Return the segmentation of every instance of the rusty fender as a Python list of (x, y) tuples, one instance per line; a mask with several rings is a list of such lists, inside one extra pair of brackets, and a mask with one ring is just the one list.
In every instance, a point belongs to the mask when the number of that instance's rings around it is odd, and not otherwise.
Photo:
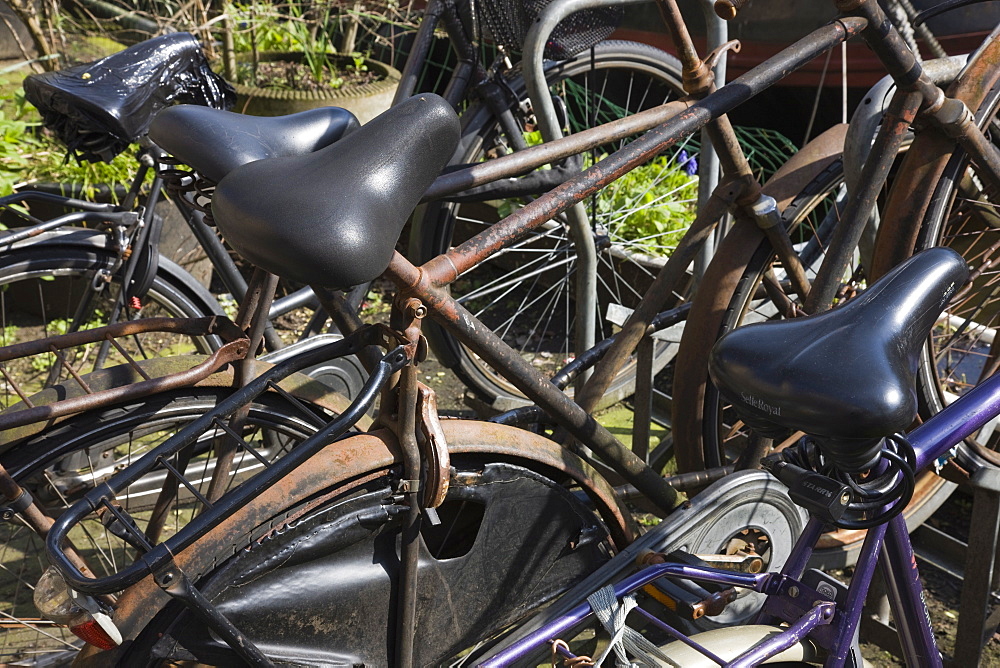
[[(707, 374), (705, 368), (692, 368), (700, 360), (706, 359), (707, 349), (715, 342), (732, 294), (748, 262), (766, 237), (761, 229), (751, 222), (738, 219), (735, 226), (724, 238), (702, 281), (702, 287), (695, 296), (676, 360), (675, 378), (702, 378), (697, 387), (681, 394), (675, 392), (673, 408), (676, 414), (682, 411), (691, 411), (690, 402), (695, 401), (701, 406)], [(781, 167), (763, 187), (763, 192), (774, 198), (781, 211), (815, 178), (842, 155), (847, 125), (837, 125), (815, 138)], [(687, 461), (692, 448), (676, 448), (679, 470), (684, 472), (704, 469), (704, 463), (699, 455), (695, 460)], [(695, 433), (688, 433), (676, 428), (674, 434), (675, 442), (697, 442), (702, 429), (700, 422)], [(691, 327), (696, 323), (705, 325), (700, 332), (695, 332)], [(680, 426), (685, 422), (675, 419), (675, 425)]]
[[(871, 280), (877, 279), (912, 253), (932, 196), (952, 154), (956, 149), (955, 141), (938, 131), (925, 131), (918, 134), (904, 158), (895, 178), (876, 239)], [(990, 90), (997, 84), (1000, 69), (994, 69), (1000, 58), (1000, 26), (997, 26), (985, 44), (946, 92), (949, 96), (962, 100), (974, 114)]]
[[(400, 463), (401, 453), (395, 437), (388, 429), (354, 436), (326, 447), (188, 548), (176, 555), (175, 561), (195, 583), (230, 555), (243, 547), (254, 529), (291, 505), (339, 484)], [(543, 437), (509, 426), (465, 420), (441, 420), (441, 426), (452, 454), (471, 453), (541, 465), (566, 473), (580, 484), (596, 505), (619, 549), (633, 538), (629, 516), (620, 509), (611, 487), (580, 459)], [(114, 618), (127, 646), (171, 599), (148, 576), (120, 596)], [(74, 666), (114, 666), (123, 650), (102, 651), (87, 645), (76, 658)]]

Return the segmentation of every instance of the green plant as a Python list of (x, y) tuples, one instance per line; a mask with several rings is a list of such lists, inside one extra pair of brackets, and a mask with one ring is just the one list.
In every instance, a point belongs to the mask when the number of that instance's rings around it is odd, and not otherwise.
[[(631, 171), (603, 190), (596, 198), (596, 211), (600, 216), (609, 217), (620, 211), (630, 212), (610, 231), (612, 243), (627, 241), (653, 256), (668, 256), (695, 218), (698, 184), (695, 160), (682, 150), (675, 160), (663, 155)], [(499, 204), (498, 213), (502, 218), (510, 215), (522, 203), (508, 200)], [(526, 144), (531, 147), (542, 143), (541, 132), (534, 131), (523, 133)], [(584, 156), (584, 167), (588, 168), (606, 157), (606, 153), (595, 157), (588, 154)]]
[[(231, 62), (227, 54), (227, 73), (241, 83), (267, 87), (312, 88), (295, 69), (304, 70), (312, 81), (334, 88), (356, 81), (370, 81), (365, 64), (366, 50), (358, 48), (358, 32), (362, 27), (378, 40), (374, 26), (387, 23), (397, 26), (414, 26), (408, 11), (401, 10), (396, 0), (377, 0), (348, 3), (338, 0), (289, 0), (283, 3), (274, 3), (261, 0), (230, 1), (225, 5), (224, 20), (218, 23), (222, 28), (222, 42), (233, 55)], [(289, 68), (285, 77), (272, 76), (259, 57), (263, 52), (290, 52), (302, 54), (301, 67)], [(235, 54), (251, 54), (244, 66), (237, 65)], [(338, 76), (338, 68), (350, 70), (350, 75)], [(333, 55), (345, 57), (334, 60)]]
[(233, 37), (233, 46), (236, 53), (254, 53), (250, 75), (251, 81), (256, 82), (258, 73), (257, 53), (264, 51), (299, 52), (303, 54), (303, 61), (315, 81), (324, 81), (327, 71), (332, 71), (330, 55), (336, 52), (329, 29), (333, 8), (330, 2), (311, 2), (304, 0), (296, 0), (283, 5), (257, 1), (246, 3), (232, 3), (226, 6), (226, 12), (236, 27)]
[[(9, 195), (18, 187), (34, 182), (52, 182), (70, 185), (86, 198), (93, 198), (102, 184), (130, 184), (135, 175), (136, 163), (130, 151), (122, 153), (109, 163), (78, 162), (70, 157), (64, 147), (41, 130), (41, 122), (23, 120), (37, 116), (34, 107), (23, 100), (23, 92), (11, 98), (0, 98), (9, 102), (6, 107), (15, 109), (14, 118), (8, 118), (4, 109), (0, 109), (0, 137), (3, 141), (0, 145), (0, 196)], [(115, 189), (111, 187), (111, 197), (115, 200)]]
[(5, 196), (11, 194), (17, 185), (23, 181), (25, 174), (31, 170), (35, 154), (42, 150), (44, 145), (42, 141), (31, 132), (31, 124), (21, 120), (7, 118), (6, 113), (0, 108), (0, 168), (0, 196)]
[(622, 238), (611, 241), (627, 240), (643, 248), (654, 256), (668, 254), (667, 249), (673, 249), (695, 218), (698, 187), (698, 179), (692, 176), (685, 167), (686, 155), (682, 150), (680, 162), (661, 156), (631, 171), (616, 181), (597, 198), (597, 210), (609, 216), (617, 211), (630, 210), (630, 214), (621, 225), (616, 226), (616, 233)]

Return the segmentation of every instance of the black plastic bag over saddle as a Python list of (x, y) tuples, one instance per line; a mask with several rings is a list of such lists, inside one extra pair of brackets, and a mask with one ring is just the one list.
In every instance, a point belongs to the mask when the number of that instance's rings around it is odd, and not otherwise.
[(45, 126), (52, 130), (80, 160), (109, 161), (146, 132), (151, 121), (160, 110), (175, 102), (201, 105), (226, 110), (235, 102), (235, 93), (230, 85), (210, 69), (198, 41), (189, 33), (173, 33), (148, 40), (100, 60), (54, 72), (31, 75), (24, 82), (25, 96), (41, 113)]

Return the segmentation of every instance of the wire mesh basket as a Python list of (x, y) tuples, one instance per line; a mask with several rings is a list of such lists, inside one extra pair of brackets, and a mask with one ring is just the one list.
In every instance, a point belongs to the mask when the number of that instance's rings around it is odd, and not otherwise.
[[(545, 58), (559, 60), (566, 59), (591, 47), (610, 36), (621, 22), (624, 12), (623, 7), (607, 7), (580, 11), (572, 14), (561, 21), (548, 37), (544, 53)], [(531, 26), (551, 0), (475, 0), (474, 5), (480, 30), (498, 44), (519, 52)]]

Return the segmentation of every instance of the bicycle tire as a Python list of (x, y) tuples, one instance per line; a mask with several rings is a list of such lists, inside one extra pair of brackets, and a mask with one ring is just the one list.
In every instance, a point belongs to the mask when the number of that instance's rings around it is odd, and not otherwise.
[[(765, 270), (771, 267), (775, 255), (762, 232), (751, 225), (737, 225), (724, 239), (706, 272), (695, 300), (682, 339), (675, 370), (673, 394), (673, 418), (674, 450), (679, 470), (687, 472), (721, 465), (723, 458), (718, 422), (710, 414), (717, 399), (708, 377), (707, 359), (713, 344), (721, 335), (739, 323)], [(783, 213), (794, 243), (799, 225), (808, 225), (814, 233), (817, 226), (816, 210), (843, 182), (842, 164), (839, 159), (830, 163), (788, 204)], [(806, 258), (803, 264), (808, 269), (813, 262)], [(770, 317), (769, 312), (758, 319)], [(820, 211), (825, 217), (828, 210)]]
[[(250, 530), (236, 544), (243, 547), (235, 552), (228, 544), (220, 549), (220, 566), (198, 583), (198, 588), (269, 656), (280, 661), (340, 662), (346, 665), (390, 665), (395, 625), (392, 603), (396, 527), (381, 508), (392, 488), (393, 468), (374, 468), (328, 491), (312, 491)], [(415, 665), (436, 665), (484, 637), (496, 633), (571, 586), (604, 559), (600, 523), (563, 485), (562, 475), (526, 458), (498, 458), (489, 444), (466, 446), (452, 453), (452, 483), (446, 503), (437, 509), (443, 524), (424, 528), (417, 624), (421, 630)], [(122, 660), (129, 665), (157, 665), (184, 654), (211, 663), (228, 664), (235, 656), (177, 603), (171, 602), (140, 633)], [(319, 605), (299, 588), (304, 581), (321, 586), (311, 574), (319, 567), (326, 573), (349, 572), (335, 587), (342, 596), (323, 596)], [(301, 554), (307, 541), (316, 548), (297, 563), (280, 555)], [(281, 578), (285, 568), (302, 577), (298, 586)], [(363, 525), (344, 526), (344, 518), (363, 518)], [(325, 544), (317, 547), (313, 537), (326, 534)], [(437, 624), (439, 614), (447, 616), (448, 624)], [(282, 597), (287, 584), (295, 595)]]
[[(226, 388), (188, 388), (82, 414), (13, 447), (0, 456), (0, 461), (11, 475), (32, 494), (36, 502), (52, 516), (121, 468), (215, 406), (230, 390)], [(47, 565), (44, 540), (18, 521), (2, 523), (0, 534), (4, 548), (0, 553), (0, 591), (5, 592), (1, 615), (8, 621), (0, 631), (0, 662), (11, 663), (45, 653), (74, 652), (81, 643), (64, 627), (36, 627), (37, 612), (32, 603), (31, 590)], [(275, 393), (266, 393), (252, 403), (244, 436), (248, 441), (264, 443), (266, 456), (277, 456), (316, 430), (287, 400)], [(133, 559), (135, 550), (104, 528), (99, 520), (92, 517), (71, 532), (71, 538), (96, 572)], [(142, 524), (167, 474), (161, 469), (136, 483), (117, 499)], [(196, 506), (192, 495), (182, 487), (165, 526), (169, 534), (190, 518)], [(196, 470), (195, 485), (203, 490), (210, 475), (210, 438), (196, 445), (197, 453), (186, 471)], [(245, 455), (236, 459), (234, 481), (262, 465)]]
[[(116, 252), (94, 244), (101, 239), (56, 238), (16, 247), (0, 255), (0, 345), (41, 338), (63, 332), (71, 326), (77, 309), (85, 295), (92, 295), (89, 313), (82, 324), (86, 327), (106, 325), (120, 282), (113, 269), (118, 259)], [(126, 307), (127, 317), (201, 317), (221, 313), (220, 307), (207, 291), (182, 269), (165, 258), (160, 258), (160, 265), (138, 312), (130, 305)], [(215, 337), (192, 337), (154, 333), (120, 338), (118, 342), (136, 358), (189, 351), (209, 353), (219, 345)], [(50, 373), (56, 363), (53, 358), (43, 359), (37, 358), (7, 362), (7, 372), (31, 394), (59, 380)], [(93, 370), (85, 364), (96, 356), (93, 346), (88, 357), (73, 357), (73, 351), (67, 351), (67, 357), (80, 374)], [(99, 272), (111, 271), (111, 283), (97, 293), (90, 288)], [(6, 383), (2, 397), (5, 406), (18, 401), (18, 397)], [(125, 361), (112, 349), (107, 365)]]
[[(513, 347), (550, 375), (574, 355), (572, 280), (576, 258), (566, 229), (557, 221), (536, 230), (527, 240), (471, 270), (453, 288), (462, 302)], [(551, 88), (573, 91), (582, 89), (598, 101), (599, 122), (660, 104), (683, 94), (680, 63), (670, 55), (647, 45), (609, 40), (580, 55), (546, 69)], [(612, 324), (604, 320), (610, 303), (632, 309), (664, 260), (650, 255), (650, 248), (676, 241), (673, 231), (633, 241), (618, 232), (619, 221), (610, 202), (634, 202), (628, 198), (647, 196), (652, 188), (631, 194), (624, 180), (606, 191), (605, 200), (585, 202), (597, 227), (599, 254), (598, 342), (612, 334)], [(415, 219), (410, 238), (410, 258), (421, 264), (500, 218), (496, 202), (459, 204), (439, 202), (429, 204)], [(430, 322), (424, 331), (439, 360), (454, 371), (480, 399), (497, 411), (525, 402), (519, 391), (439, 326)], [(499, 150), (494, 143), (503, 140), (496, 121), (480, 106), (467, 111), (457, 163), (474, 163)], [(676, 191), (684, 194), (670, 204), (693, 213), (697, 195), (696, 180), (681, 169), (683, 144), (650, 168), (653, 180), (678, 179), (646, 205), (654, 205)], [(634, 363), (623, 370), (605, 396), (602, 405), (613, 403), (634, 392)], [(597, 124), (593, 108), (584, 121), (569, 121), (574, 132)], [(654, 367), (658, 369), (667, 363), (667, 343), (658, 344)], [(511, 88), (522, 101), (526, 99), (523, 80), (512, 81)], [(590, 160), (614, 150), (619, 144), (596, 149)], [(521, 264), (513, 257), (517, 254), (533, 259)], [(560, 323), (552, 314), (560, 309), (565, 312)], [(608, 82), (614, 77), (618, 90), (611, 92)], [(573, 106), (567, 105), (571, 119)]]
[[(985, 186), (975, 173), (965, 152), (958, 148), (951, 156), (932, 196), (918, 235), (914, 252), (937, 246), (948, 246), (959, 252), (969, 265), (972, 275), (969, 283), (958, 291), (945, 310), (942, 321), (935, 327), (921, 356), (918, 378), (922, 417), (927, 418), (935, 414), (990, 375), (996, 370), (996, 348), (1000, 343), (995, 336), (1000, 319), (997, 309), (996, 275), (991, 266), (999, 259), (995, 245), (999, 241), (996, 210), (1000, 194)], [(1000, 111), (1000, 82), (996, 82), (986, 94), (975, 115), (977, 126), (992, 131), (992, 140), (995, 146), (1000, 136), (997, 116)], [(966, 441), (995, 451), (999, 436), (991, 424)]]

